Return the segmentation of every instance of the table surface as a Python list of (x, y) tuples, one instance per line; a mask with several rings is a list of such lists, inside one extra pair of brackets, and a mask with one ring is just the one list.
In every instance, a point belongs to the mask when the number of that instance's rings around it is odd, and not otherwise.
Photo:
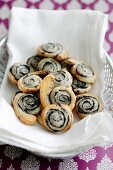
[[(81, 154), (72, 158), (64, 159), (60, 160), (43, 158), (35, 155), (31, 153), (20, 148), (17, 148), (13, 146), (5, 145), (1, 145), (0, 148), (0, 169), (7, 170), (20, 170), (18, 169), (25, 170), (113, 170), (113, 143), (109, 142), (104, 145), (99, 146), (92, 148)], [(12, 6), (25, 7), (27, 8), (48, 9), (62, 10), (63, 9), (67, 10), (70, 9), (89, 9), (101, 11), (105, 13), (109, 14), (109, 21), (108, 28), (105, 39), (104, 47), (106, 50), (110, 55), (113, 61), (113, 0), (0, 0), (0, 37), (1, 37), (7, 34), (9, 23), (9, 16)]]

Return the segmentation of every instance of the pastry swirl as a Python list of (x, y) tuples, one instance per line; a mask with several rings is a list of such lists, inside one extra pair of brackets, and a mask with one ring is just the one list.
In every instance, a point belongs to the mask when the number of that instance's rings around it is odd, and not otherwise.
[(96, 78), (96, 76), (94, 72), (91, 67), (84, 63), (78, 63), (74, 65), (71, 69), (72, 74), (78, 79), (81, 81), (83, 81), (89, 83), (94, 83), (94, 82)]
[(63, 50), (63, 46), (61, 44), (57, 43), (48, 43), (41, 45), (38, 49), (38, 54), (46, 57), (52, 57), (52, 58), (57, 56), (57, 55), (61, 54)]
[(54, 73), (52, 73), (55, 77), (54, 83), (55, 81), (55, 86), (66, 86), (67, 87), (72, 85), (72, 77), (70, 73), (65, 69), (63, 69)]
[(18, 80), (23, 76), (29, 73), (30, 71), (29, 67), (28, 66), (24, 64), (25, 65), (20, 64), (16, 64), (12, 66), (10, 70), (10, 71), (15, 78), (17, 80)]
[(24, 64), (14, 64), (10, 69), (8, 76), (9, 80), (14, 84), (17, 84), (17, 81), (22, 77), (30, 72), (30, 69), (28, 65)]
[(43, 79), (39, 77), (38, 72), (33, 72), (35, 73), (30, 73), (20, 78), (18, 82), (18, 86), (20, 90), (21, 91), (25, 93), (33, 93), (37, 92), (40, 88), (40, 84), (42, 80)]
[(77, 97), (76, 110), (78, 114), (81, 118), (83, 118), (91, 114), (93, 114), (97, 112), (102, 111), (102, 106), (100, 102), (96, 97), (89, 94), (82, 94), (84, 95), (80, 95)]
[(38, 49), (38, 55), (45, 57), (54, 58), (59, 61), (61, 61), (68, 58), (68, 54), (67, 51), (64, 50), (62, 45), (58, 43), (48, 43), (41, 45)]
[(27, 61), (28, 66), (29, 66), (31, 71), (33, 72), (38, 70), (38, 63), (41, 61), (42, 57), (38, 55), (34, 55), (36, 56), (31, 56)]
[(34, 94), (27, 94), (23, 93), (19, 92), (21, 93), (17, 93), (15, 97), (13, 99), (13, 105), (16, 115), (23, 123), (28, 124), (33, 124), (37, 121), (37, 117), (36, 116), (39, 112), (41, 110), (41, 106), (39, 98)]
[(48, 105), (50, 106), (43, 109), (41, 114), (42, 122), (43, 126), (50, 131), (56, 132), (65, 131), (71, 128), (73, 121), (73, 115), (69, 107), (64, 105), (58, 106), (59, 105), (54, 105), (55, 104), (51, 105)]
[(89, 92), (91, 90), (92, 86), (91, 84), (81, 81), (75, 78), (74, 77), (72, 84), (72, 88), (74, 92), (78, 94), (85, 93)]
[(46, 59), (42, 59), (38, 64), (38, 69), (41, 70), (47, 70), (49, 72), (55, 72), (60, 70), (61, 69), (61, 65), (55, 60), (51, 58), (44, 58)]
[(55, 55), (56, 55), (60, 54), (63, 50), (63, 46), (61, 44), (57, 43), (46, 43), (48, 44), (43, 44), (41, 47), (42, 50), (46, 52), (51, 53)]
[(69, 88), (64, 87), (66, 86), (59, 86), (61, 87), (57, 87), (52, 90), (49, 96), (50, 100), (51, 105), (52, 104), (56, 104), (60, 105), (63, 104), (68, 105), (72, 110), (74, 108), (76, 99), (75, 95), (71, 89)]
[(40, 101), (38, 97), (34, 94), (24, 94), (19, 98), (18, 103), (18, 105), (21, 109), (22, 110), (28, 114), (33, 114), (33, 115), (37, 114), (40, 110)]
[[(63, 86), (60, 86), (56, 87), (55, 82), (55, 76), (54, 76), (51, 74), (50, 74), (44, 78), (41, 84), (40, 91), (40, 97), (41, 103), (43, 107), (44, 107), (48, 106), (53, 103), (57, 104), (56, 103), (60, 105), (61, 104), (67, 103), (67, 106), (69, 103), (69, 107), (72, 109), (74, 108), (75, 104), (75, 102), (76, 98), (74, 93), (71, 88)], [(68, 101), (63, 101), (66, 100)]]
[(94, 74), (91, 68), (85, 64), (78, 64), (77, 68), (76, 69), (77, 73), (82, 76), (85, 77), (90, 77), (94, 75)]

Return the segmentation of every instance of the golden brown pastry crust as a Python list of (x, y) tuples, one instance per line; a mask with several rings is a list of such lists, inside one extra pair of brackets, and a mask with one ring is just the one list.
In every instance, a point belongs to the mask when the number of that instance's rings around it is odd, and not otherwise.
[(49, 73), (47, 70), (41, 70), (39, 71), (33, 72), (38, 74), (36, 75), (38, 75), (42, 78), (46, 77)]
[(54, 76), (55, 81), (55, 85), (56, 87), (59, 86), (64, 86), (72, 88), (71, 87), (73, 79), (72, 75), (64, 68), (65, 69), (62, 69), (54, 73), (50, 73)]
[[(76, 107), (75, 105), (76, 112), (80, 118), (84, 118), (88, 116), (88, 115), (92, 115), (98, 112), (101, 112), (104, 108), (103, 104), (100, 102), (98, 98), (91, 94), (87, 94), (89, 93), (86, 94), (78, 95), (76, 101)], [(93, 111), (88, 113), (82, 113), (84, 112), (79, 111), (80, 105), (79, 107), (80, 103), (80, 97), (82, 100), (83, 96), (87, 96), (86, 97), (88, 96), (95, 99), (99, 102), (99, 107), (97, 111)], [(86, 102), (87, 98), (85, 101), (85, 110), (86, 108)], [(91, 107), (93, 107), (92, 104)], [(86, 111), (88, 112), (88, 110)], [(89, 108), (89, 105), (88, 106)], [(95, 107), (96, 107), (96, 106), (95, 105)]]
[(45, 58), (41, 60), (38, 64), (38, 70), (41, 70), (39, 71), (44, 70), (45, 70), (49, 72), (55, 72), (61, 70), (61, 66), (59, 62), (52, 58)]
[(51, 92), (50, 97), (51, 103), (54, 104), (58, 104), (59, 105), (64, 104), (69, 106), (71, 110), (75, 107), (76, 97), (74, 93), (71, 89), (71, 88), (63, 86), (61, 86), (54, 88)]
[(62, 61), (68, 58), (69, 55), (67, 51), (63, 51), (63, 52), (55, 57), (56, 60), (61, 61)]
[(40, 87), (40, 100), (43, 108), (50, 105), (50, 103), (48, 99), (48, 97), (51, 91), (54, 87), (54, 81), (55, 77), (54, 76), (50, 74), (51, 75), (47, 75), (42, 81)]
[[(29, 66), (25, 64), (15, 63), (10, 69), (8, 73), (8, 78), (11, 83), (15, 85), (19, 84), (18, 83), (18, 80), (23, 76), (29, 73), (30, 73), (30, 69)], [(18, 68), (21, 67), (20, 69), (21, 70), (16, 69)], [(12, 70), (16, 70), (14, 72), (14, 74)], [(24, 68), (25, 69), (21, 69), (23, 66)], [(26, 68), (26, 72), (25, 70)]]
[(71, 97), (71, 102), (69, 106), (72, 110), (73, 109), (75, 105), (76, 97), (74, 93), (71, 88), (63, 86), (56, 87), (55, 80), (55, 77), (52, 73), (50, 74), (43, 79), (40, 85), (40, 100), (43, 108), (50, 105), (51, 103), (50, 98), (50, 94), (55, 87), (57, 88), (55, 89), (58, 90), (68, 91), (66, 92), (69, 93)]
[(75, 78), (73, 78), (72, 88), (76, 95), (77, 93), (77, 95), (80, 94), (87, 93), (91, 91), (92, 87), (92, 84), (90, 83), (83, 82)]
[(32, 56), (29, 58), (28, 59), (26, 63), (27, 63), (30, 68), (31, 72), (34, 72), (38, 70), (37, 66), (38, 68), (38, 63), (44, 58), (38, 55), (33, 55), (35, 56)]
[[(22, 92), (18, 93), (17, 93), (15, 97), (13, 99), (13, 103), (12, 103), (15, 113), (19, 120), (25, 124), (30, 125), (34, 125), (37, 121), (37, 115), (35, 114), (36, 115), (32, 114), (29, 114), (25, 112), (21, 109), (19, 108), (18, 104), (18, 100), (19, 100), (21, 96), (23, 96), (24, 93), (20, 93)], [(40, 104), (39, 109), (41, 109), (41, 105)]]
[[(73, 121), (73, 115), (69, 107), (65, 105), (61, 105), (61, 106), (53, 104), (51, 105), (50, 105), (44, 108), (41, 113), (41, 118), (43, 126), (44, 127), (48, 130), (51, 131), (58, 132), (62, 131), (60, 132), (64, 132), (68, 130), (72, 127)], [(48, 111), (52, 109), (52, 110), (56, 109), (60, 111), (62, 108), (62, 112), (63, 110), (67, 112), (68, 118), (68, 122), (66, 126), (60, 129), (58, 129), (58, 131), (54, 129), (50, 128), (47, 124), (48, 123), (46, 122), (50, 120), (47, 120), (47, 114)], [(54, 120), (54, 118), (57, 119), (57, 116), (53, 118)]]
[(76, 60), (72, 58), (68, 58), (62, 61), (68, 66), (72, 66), (76, 64)]
[[(67, 51), (63, 49), (62, 45), (57, 43), (48, 43), (46, 44), (44, 44), (38, 48), (37, 53), (39, 55), (43, 57), (55, 58), (56, 60), (61, 61), (67, 59), (69, 55)], [(56, 47), (60, 46), (60, 48), (62, 48), (60, 52), (57, 53), (57, 51), (54, 52), (54, 50), (55, 49), (48, 49), (52, 52), (49, 52), (43, 49), (42, 46), (48, 46), (48, 44), (51, 46), (50, 48), (52, 47), (53, 48), (56, 46)], [(53, 52), (51, 51), (52, 50), (53, 50)]]
[[(74, 76), (79, 80), (85, 82), (90, 83), (94, 83), (96, 79), (96, 75), (91, 67), (86, 64), (82, 62), (78, 62), (74, 65), (73, 66), (71, 69), (71, 72), (73, 75)], [(87, 74), (86, 71), (83, 70), (81, 66), (81, 71), (82, 73), (79, 72), (78, 74), (78, 70), (77, 70), (79, 65), (80, 67), (81, 65), (85, 67), (83, 68), (87, 68), (87, 70), (90, 69), (89, 73), (90, 72), (92, 71), (92, 75), (88, 76), (87, 75)], [(84, 73), (86, 74), (85, 76), (81, 74)], [(80, 72), (80, 69), (79, 70)]]
[[(18, 87), (20, 90), (21, 91), (25, 93), (35, 93), (40, 89), (40, 85), (42, 80), (39, 76), (41, 73), (42, 72), (43, 74), (43, 71), (38, 71), (36, 72), (30, 73), (20, 78), (18, 82)], [(40, 82), (39, 83), (37, 86), (30, 87), (24, 84), (23, 82), (27, 75), (29, 78), (29, 76), (32, 77), (30, 76), (34, 75), (32, 76), (37, 75), (39, 79)]]
[(19, 84), (18, 83), (18, 82), (13, 75), (9, 72), (8, 74), (8, 78), (11, 83), (15, 85)]

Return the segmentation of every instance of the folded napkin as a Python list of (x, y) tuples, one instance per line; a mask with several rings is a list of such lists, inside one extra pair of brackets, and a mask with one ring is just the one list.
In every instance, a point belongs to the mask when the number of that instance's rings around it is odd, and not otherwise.
[(103, 87), (103, 69), (104, 64), (103, 43), (106, 30), (107, 26), (107, 15), (103, 14), (99, 12), (84, 10), (59, 11), (45, 10), (24, 9), (20, 8), (13, 8), (11, 12), (9, 32), (8, 35), (7, 45), (9, 56), (9, 58), (4, 80), (2, 84), (0, 98), (0, 141), (7, 143), (27, 149), (34, 152), (38, 154), (59, 157), (68, 156), (72, 155), (77, 154), (83, 151), (87, 148), (99, 143), (109, 140), (113, 140), (112, 133), (113, 124), (113, 120), (110, 114), (105, 112), (99, 113), (88, 117), (78, 122), (74, 123), (73, 127), (70, 130), (63, 134), (53, 134), (45, 130), (38, 125), (32, 126), (25, 125), (20, 122), (16, 117), (11, 104), (11, 99), (17, 90), (7, 79), (7, 74), (10, 67), (15, 63), (20, 62), (25, 63), (28, 58), (36, 53), (37, 47), (44, 43), (49, 42), (58, 42), (62, 44), (69, 52), (72, 57), (86, 62), (94, 69), (97, 76), (96, 82), (92, 89), (91, 93), (99, 97), (100, 100), (103, 101), (102, 97)]

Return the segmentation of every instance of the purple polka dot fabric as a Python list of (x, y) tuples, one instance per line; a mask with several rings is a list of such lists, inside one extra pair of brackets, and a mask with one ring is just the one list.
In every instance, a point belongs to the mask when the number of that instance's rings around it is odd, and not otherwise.
[[(0, 169), (7, 170), (113, 170), (113, 143), (109, 142), (104, 145), (98, 146), (90, 149), (83, 153), (71, 158), (62, 159), (58, 159), (44, 158), (37, 156), (27, 151), (20, 148), (17, 148), (13, 146), (5, 145), (1, 145), (0, 148)], [(104, 47), (111, 57), (113, 60), (113, 0), (0, 0), (0, 37), (2, 37), (7, 34), (9, 23), (9, 17), (10, 11), (13, 6), (30, 8), (45, 9), (63, 10), (74, 9), (89, 9), (101, 11), (105, 13), (109, 14), (109, 23), (108, 28), (105, 39), (104, 46)]]

